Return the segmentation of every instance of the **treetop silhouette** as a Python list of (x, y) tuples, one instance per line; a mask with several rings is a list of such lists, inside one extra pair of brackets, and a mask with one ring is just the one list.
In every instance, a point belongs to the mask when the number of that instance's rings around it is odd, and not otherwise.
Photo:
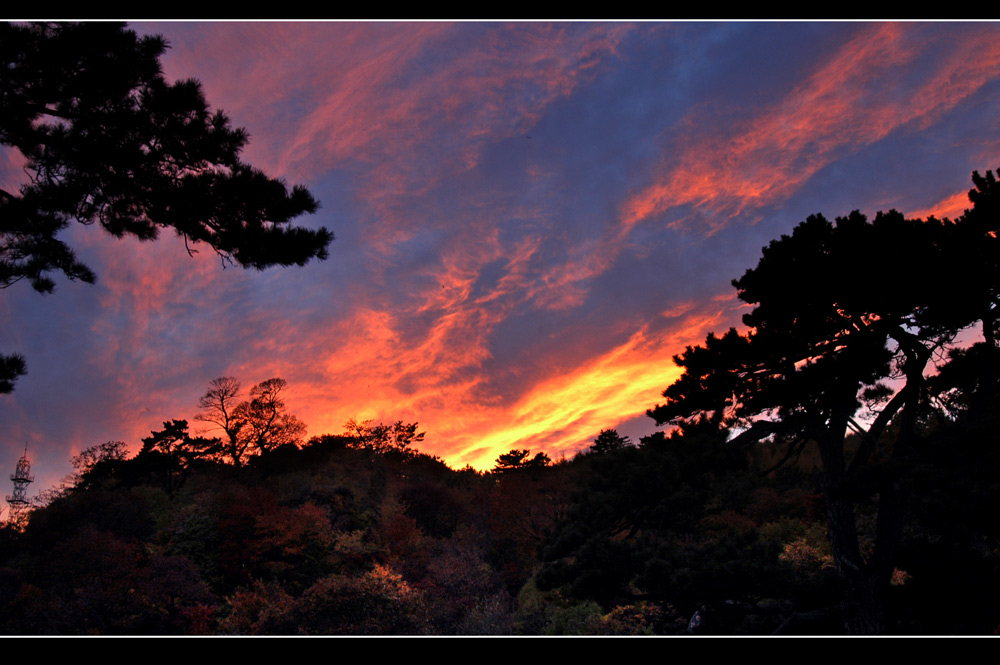
[[(876, 632), (883, 628), (879, 591), (888, 584), (902, 523), (903, 499), (899, 482), (900, 467), (915, 454), (917, 421), (926, 391), (928, 365), (963, 329), (981, 321), (990, 348), (982, 367), (984, 390), (996, 390), (996, 327), (998, 296), (996, 193), (994, 175), (989, 171), (984, 179), (974, 172), (973, 208), (956, 221), (907, 219), (897, 212), (880, 213), (870, 222), (857, 211), (832, 223), (816, 214), (764, 248), (759, 264), (733, 283), (741, 300), (755, 307), (743, 317), (747, 332), (731, 329), (720, 338), (711, 333), (703, 346), (691, 347), (674, 359), (685, 373), (662, 393), (667, 401), (648, 412), (660, 424), (681, 424), (704, 420), (744, 431), (734, 440), (748, 442), (773, 437), (788, 444), (786, 460), (814, 441), (818, 445), (823, 465), (821, 484), (826, 497), (833, 557), (846, 583), (845, 620), (851, 632)], [(879, 527), (872, 554), (863, 557), (852, 507), (864, 482), (873, 483), (867, 490), (879, 496)], [(879, 411), (869, 426), (860, 425), (853, 416), (864, 403)], [(851, 458), (845, 444), (850, 428), (859, 434), (861, 443)], [(886, 379), (896, 379), (901, 387), (891, 389)], [(894, 423), (894, 436), (887, 436), (889, 422)]]
[[(79, 23), (0, 24), (0, 144), (20, 151), (29, 180), (15, 192), (0, 190), (0, 289), (26, 279), (40, 293), (54, 290), (53, 272), (61, 272), (66, 278), (92, 283), (96, 276), (57, 235), (72, 222), (99, 226), (115, 237), (131, 236), (144, 240), (156, 239), (161, 229), (171, 228), (183, 238), (190, 254), (200, 242), (209, 245), (225, 263), (261, 270), (273, 266), (305, 265), (312, 259), (324, 260), (333, 235), (328, 230), (289, 226), (291, 219), (317, 210), (320, 204), (300, 185), (291, 188), (239, 159), (249, 137), (245, 129), (233, 129), (223, 111), (210, 111), (197, 80), (165, 81), (159, 59), (168, 46), (161, 36), (140, 37), (120, 23)], [(3, 356), (1, 392), (10, 392), (12, 381), (25, 372), (14, 356)]]
[(493, 471), (498, 472), (502, 472), (525, 468), (539, 468), (547, 466), (551, 464), (551, 459), (545, 452), (538, 452), (533, 457), (529, 457), (531, 451), (527, 449), (513, 449), (508, 452), (500, 455), (495, 462)]
[(351, 447), (370, 450), (380, 454), (393, 453), (401, 454), (405, 457), (415, 454), (414, 445), (423, 441), (426, 432), (417, 432), (418, 424), (397, 421), (391, 425), (376, 423), (370, 419), (359, 422), (354, 419), (350, 419), (344, 425), (345, 432), (343, 436), (351, 441)]
[(593, 442), (591, 446), (586, 452), (592, 455), (603, 455), (630, 447), (634, 445), (629, 437), (621, 435), (614, 429), (605, 429), (600, 432)]
[(283, 379), (273, 378), (257, 384), (251, 388), (248, 400), (238, 400), (241, 388), (238, 380), (232, 377), (221, 377), (211, 381), (209, 390), (199, 399), (198, 405), (201, 410), (195, 419), (215, 425), (226, 434), (220, 445), (221, 455), (237, 466), (241, 466), (246, 455), (263, 454), (282, 446), (299, 442), (306, 429), (305, 424), (295, 416), (287, 412), (282, 395), (288, 383)]

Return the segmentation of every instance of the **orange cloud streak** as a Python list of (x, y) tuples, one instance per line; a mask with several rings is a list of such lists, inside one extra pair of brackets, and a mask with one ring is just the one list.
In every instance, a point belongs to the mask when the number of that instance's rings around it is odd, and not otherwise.
[[(670, 381), (670, 358), (680, 337), (693, 342), (681, 331), (653, 333), (647, 325), (623, 345), (520, 396), (488, 394), (481, 368), (492, 359), (489, 334), (516, 308), (526, 303), (553, 310), (578, 305), (584, 293), (579, 284), (605, 271), (615, 257), (598, 243), (581, 249), (563, 266), (542, 271), (536, 257), (541, 237), (526, 236), (506, 246), (498, 240), (495, 211), (485, 201), (479, 210), (468, 212), (450, 241), (439, 247), (440, 260), (395, 289), (407, 293), (403, 308), (363, 297), (346, 314), (304, 337), (289, 321), (269, 320), (256, 348), (230, 370), (249, 384), (275, 374), (289, 379), (289, 407), (310, 425), (310, 433), (339, 432), (347, 418), (417, 419), (429, 433), (428, 445), (451, 461), (488, 467), (505, 446), (556, 428), (560, 436), (537, 444), (552, 452), (570, 449), (605, 427), (642, 412)], [(383, 281), (381, 268), (395, 268), (395, 248), (428, 230), (416, 224), (455, 224), (426, 214), (414, 216), (405, 202), (419, 199), (443, 177), (453, 177), (477, 165), (481, 149), (532, 127), (547, 106), (591, 76), (631, 27), (626, 25), (594, 25), (592, 30), (571, 30), (564, 26), (524, 26), (489, 37), (472, 52), (436, 59), (432, 69), (420, 63), (428, 51), (446, 48), (452, 34), (450, 25), (423, 24), (395, 32), (375, 26), (354, 26), (319, 46), (295, 30), (267, 31), (268, 60), (252, 65), (249, 75), (274, 97), (288, 97), (305, 84), (321, 92), (305, 99), (312, 107), (273, 161), (276, 173), (319, 173), (328, 168), (363, 168), (356, 196), (369, 214), (363, 230), (363, 250), (376, 283)], [(310, 43), (313, 57), (337, 66), (307, 67), (298, 83), (288, 67)], [(502, 262), (502, 274), (488, 289), (473, 290), (486, 265)], [(241, 91), (224, 87), (206, 91), (224, 108), (250, 112), (226, 100)], [(153, 326), (157, 315), (139, 305), (136, 333)], [(228, 39), (246, 39), (257, 28), (243, 26)], [(430, 317), (426, 327), (413, 326), (418, 317)], [(518, 216), (531, 219), (536, 212), (520, 209)], [(546, 391), (563, 403), (546, 404)], [(155, 278), (170, 282), (178, 277), (165, 275)], [(125, 291), (142, 285), (126, 281)], [(381, 30), (378, 40), (364, 37)], [(114, 295), (128, 303), (127, 292)]]
[[(865, 29), (780, 102), (725, 137), (700, 137), (696, 119), (690, 119), (693, 139), (665, 163), (657, 179), (628, 199), (621, 208), (621, 223), (627, 230), (676, 206), (688, 204), (704, 207), (715, 220), (705, 231), (710, 235), (741, 211), (779, 202), (836, 158), (887, 137), (889, 133), (913, 123), (918, 129), (926, 126), (1000, 74), (1000, 47), (993, 29), (982, 29), (957, 43), (939, 44), (922, 37), (918, 26), (907, 24), (878, 24)], [(910, 89), (900, 71), (931, 50), (939, 57), (935, 71), (918, 85)]]
[[(310, 425), (310, 433), (339, 432), (347, 418), (417, 419), (428, 433), (428, 447), (453, 463), (489, 467), (498, 454), (516, 446), (569, 452), (604, 428), (643, 412), (676, 375), (670, 357), (727, 318), (725, 309), (690, 311), (671, 325), (641, 321), (626, 342), (512, 396), (485, 392), (482, 368), (491, 361), (490, 334), (515, 308), (526, 304), (556, 310), (579, 306), (586, 294), (586, 282), (608, 270), (636, 225), (682, 203), (701, 206), (717, 218), (709, 233), (743, 210), (779, 201), (836, 157), (877, 140), (908, 123), (925, 124), (977, 90), (1000, 69), (1000, 47), (988, 30), (957, 45), (938, 65), (935, 74), (912, 91), (889, 85), (894, 73), (935, 45), (909, 43), (910, 25), (869, 25), (783, 100), (723, 137), (703, 137), (693, 116), (690, 134), (649, 185), (622, 204), (619, 222), (599, 241), (577, 245), (559, 266), (542, 269), (538, 255), (541, 238), (528, 236), (504, 245), (497, 236), (498, 220), (486, 202), (461, 220), (437, 219), (426, 211), (414, 216), (408, 206), (445, 178), (460, 175), (478, 164), (483, 147), (524, 132), (553, 103), (591, 76), (631, 27), (603, 24), (588, 32), (544, 25), (489, 38), (473, 53), (448, 51), (451, 25), (348, 26), (320, 45), (302, 26), (239, 26), (229, 40), (265, 37), (265, 56), (208, 86), (207, 96), (251, 127), (284, 122), (270, 100), (297, 98), (302, 108), (291, 140), (263, 137), (261, 165), (278, 175), (321, 174), (330, 168), (357, 172), (357, 199), (363, 207), (362, 249), (375, 282), (386, 279), (380, 266), (395, 267), (397, 248), (436, 226), (450, 228), (454, 240), (439, 247), (439, 260), (405, 283), (392, 285), (407, 296), (403, 307), (359, 296), (343, 316), (322, 318), (322, 330), (301, 331), (293, 323), (263, 314), (253, 324), (267, 331), (229, 370), (248, 385), (277, 374), (289, 380), (289, 407)], [(104, 321), (96, 329), (140, 354), (139, 340), (151, 338), (170, 317), (164, 304), (180, 294), (210, 293), (221, 277), (207, 262), (161, 263), (144, 252), (116, 258), (104, 305), (112, 312), (132, 309), (130, 330), (115, 331)], [(475, 291), (485, 266), (501, 261), (503, 274), (489, 290)], [(251, 106), (239, 80), (253, 80), (262, 93)], [(140, 386), (141, 365), (121, 371), (123, 383)], [(446, 55), (424, 65), (427, 52), (441, 49)], [(182, 402), (192, 406), (198, 395), (187, 395)], [(118, 352), (109, 341), (108, 358)]]
[(344, 328), (353, 330), (345, 345), (329, 351), (323, 363), (323, 380), (290, 384), (290, 403), (310, 426), (310, 433), (340, 432), (347, 419), (417, 420), (428, 435), (425, 447), (454, 466), (470, 465), (487, 470), (499, 454), (518, 446), (547, 451), (551, 456), (575, 452), (600, 431), (643, 413), (678, 374), (671, 357), (686, 345), (700, 342), (709, 330), (730, 322), (734, 299), (727, 294), (697, 308), (693, 303), (665, 313), (655, 322), (644, 325), (624, 343), (580, 364), (577, 368), (530, 385), (522, 396), (471, 394), (483, 380), (476, 369), (489, 358), (487, 345), (473, 340), (466, 348), (453, 337), (464, 324), (459, 310), (452, 319), (443, 318), (436, 329), (419, 343), (409, 342), (396, 333), (396, 318), (384, 312), (364, 309), (330, 337), (338, 338)]
[(919, 218), (921, 219), (933, 216), (939, 219), (945, 218), (954, 219), (964, 214), (965, 210), (971, 206), (968, 196), (968, 190), (964, 190), (947, 197), (926, 208), (907, 213), (908, 218)]

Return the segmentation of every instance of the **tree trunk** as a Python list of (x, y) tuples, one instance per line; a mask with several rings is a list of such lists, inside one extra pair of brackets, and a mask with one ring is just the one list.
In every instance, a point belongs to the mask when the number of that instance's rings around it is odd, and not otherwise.
[(882, 600), (883, 581), (889, 578), (865, 563), (860, 547), (855, 512), (855, 501), (844, 457), (844, 446), (847, 428), (847, 416), (833, 416), (818, 442), (824, 469), (821, 479), (821, 485), (826, 503), (829, 534), (833, 558), (844, 586), (841, 607), (847, 632), (853, 635), (879, 634), (886, 631)]
[(842, 605), (845, 627), (849, 635), (873, 635), (885, 633), (886, 629), (882, 597), (883, 585), (881, 580), (882, 576), (877, 574), (866, 574), (863, 570), (847, 576), (844, 598)]

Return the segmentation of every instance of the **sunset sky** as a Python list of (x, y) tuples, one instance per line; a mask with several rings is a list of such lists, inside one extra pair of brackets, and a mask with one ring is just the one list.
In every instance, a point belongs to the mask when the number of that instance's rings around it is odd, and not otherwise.
[[(894, 208), (913, 216), (957, 216), (966, 207), (971, 171), (1000, 168), (1000, 24), (990, 23), (261, 23), (169, 23), (133, 23), (138, 33), (162, 33), (172, 46), (162, 62), (168, 79), (198, 78), (209, 101), (252, 135), (244, 160), (313, 193), (323, 207), (295, 223), (335, 232), (327, 262), (255, 273), (223, 266), (209, 247), (189, 258), (182, 241), (167, 231), (154, 243), (115, 239), (96, 228), (77, 226), (65, 236), (99, 277), (95, 286), (59, 280), (55, 294), (41, 296), (22, 283), (0, 292), (0, 353), (24, 353), (29, 372), (0, 403), (0, 475), (8, 477), (26, 443), (37, 480), (31, 495), (69, 472), (68, 458), (90, 445), (121, 439), (138, 451), (141, 438), (170, 418), (194, 420), (197, 400), (216, 376), (234, 375), (246, 388), (274, 376), (288, 380), (287, 407), (308, 425), (308, 436), (341, 432), (347, 419), (418, 422), (426, 437), (420, 448), (456, 467), (491, 468), (498, 455), (516, 447), (570, 456), (608, 427), (637, 438), (656, 429), (645, 413), (678, 374), (670, 357), (739, 321), (742, 309), (729, 282), (756, 264), (762, 246), (816, 212), (833, 216)], [(0, 151), (3, 188), (22, 177), (16, 155)]]

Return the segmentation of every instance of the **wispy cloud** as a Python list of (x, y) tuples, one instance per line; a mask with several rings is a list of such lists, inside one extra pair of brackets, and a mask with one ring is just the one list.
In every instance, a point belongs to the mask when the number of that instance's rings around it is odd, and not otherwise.
[(933, 216), (939, 219), (947, 218), (954, 219), (962, 215), (971, 205), (968, 196), (968, 191), (966, 190), (954, 194), (945, 198), (926, 208), (904, 213), (910, 218), (919, 218), (921, 219)]
[[(770, 238), (746, 222), (780, 210), (824, 169), (863, 159), (869, 148), (942, 135), (937, 145), (953, 145), (947, 132), (1000, 78), (1000, 43), (994, 24), (871, 24), (804, 27), (834, 39), (819, 40), (806, 61), (764, 72), (757, 63), (714, 58), (730, 47), (771, 49), (767, 63), (781, 63), (785, 50), (756, 34), (757, 27), (605, 23), (246, 23), (163, 24), (142, 27), (166, 33), (174, 46), (164, 62), (168, 77), (199, 77), (210, 102), (252, 133), (246, 160), (292, 183), (306, 184), (324, 204), (320, 214), (298, 223), (329, 226), (337, 234), (329, 262), (265, 274), (221, 269), (210, 249), (188, 258), (182, 242), (166, 236), (156, 243), (118, 242), (86, 228), (71, 237), (100, 275), (97, 286), (57, 293), (62, 309), (25, 298), (4, 299), (0, 326), (28, 357), (30, 374), (2, 409), (13, 436), (71, 451), (112, 438), (137, 442), (164, 419), (194, 416), (197, 398), (216, 375), (235, 375), (248, 387), (276, 375), (289, 380), (288, 405), (317, 434), (339, 431), (348, 418), (418, 421), (428, 433), (424, 446), (453, 464), (487, 467), (512, 446), (557, 454), (575, 450), (602, 430), (645, 412), (677, 374), (671, 356), (739, 319), (728, 283)], [(727, 103), (726, 91), (747, 77), (768, 76), (770, 96)], [(913, 214), (953, 215), (967, 204), (963, 192)], [(977, 165), (993, 136), (958, 144)], [(60, 400), (63, 424), (44, 424), (52, 398)], [(0, 177), (17, 173), (17, 159), (0, 154)], [(809, 204), (822, 211), (831, 194), (814, 188)], [(768, 28), (804, 38), (794, 24)], [(913, 195), (906, 182), (893, 202)], [(874, 194), (851, 204), (875, 205)]]
[(626, 229), (657, 216), (674, 207), (689, 204), (710, 211), (713, 221), (699, 231), (712, 233), (741, 212), (771, 205), (785, 199), (823, 167), (902, 128), (923, 129), (1000, 74), (1000, 46), (991, 27), (971, 31), (958, 41), (947, 35), (929, 34), (918, 24), (874, 24), (861, 31), (779, 102), (731, 128), (705, 127), (697, 114), (688, 118), (690, 129), (665, 159), (657, 177), (622, 204), (621, 220)]

